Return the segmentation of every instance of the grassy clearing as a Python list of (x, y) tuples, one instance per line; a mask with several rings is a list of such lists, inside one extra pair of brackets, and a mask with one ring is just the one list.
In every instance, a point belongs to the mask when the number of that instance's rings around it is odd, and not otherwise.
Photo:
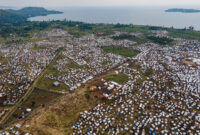
[(103, 51), (107, 53), (111, 53), (119, 55), (126, 57), (133, 57), (140, 53), (140, 51), (127, 48), (118, 46), (106, 46), (102, 47)]
[(175, 38), (181, 38), (185, 39), (196, 40), (200, 41), (200, 31), (185, 30), (183, 29), (168, 29), (169, 35)]
[(4, 57), (4, 56), (5, 55), (0, 52), (0, 65), (2, 65), (7, 64), (9, 60), (7, 60), (9, 59)]
[(149, 40), (145, 38), (147, 37), (142, 36), (138, 37), (127, 34), (122, 34), (118, 36), (115, 36), (111, 37), (115, 40), (126, 40), (124, 39), (129, 40), (139, 43), (137, 44), (140, 44), (145, 43)]
[(74, 62), (70, 61), (70, 63), (66, 65), (70, 68), (75, 69), (81, 68), (80, 67), (80, 66)]
[(46, 68), (46, 72), (44, 73), (46, 73), (54, 75), (62, 75), (62, 73), (58, 71), (55, 67), (51, 66), (47, 69)]
[(65, 85), (64, 83), (60, 82), (60, 86), (57, 87), (53, 86), (53, 83), (57, 80), (53, 80), (45, 77), (43, 77), (39, 80), (38, 80), (35, 87), (37, 87), (41, 89), (52, 90), (56, 91), (60, 91), (64, 92), (69, 91), (69, 86)]
[(51, 74), (54, 75), (61, 75), (64, 74), (60, 72), (54, 67), (57, 63), (57, 60), (62, 59), (66, 58), (65, 57), (61, 52), (59, 55), (58, 53), (58, 56), (50, 63), (48, 67), (45, 71), (45, 73)]
[(104, 77), (105, 80), (112, 81), (116, 82), (120, 84), (123, 84), (128, 81), (128, 76), (124, 74), (120, 73), (121, 74), (116, 75), (118, 74), (111, 74)]
[(164, 45), (172, 45), (174, 41), (175, 40), (164, 37), (159, 37), (151, 36), (146, 37), (153, 42), (157, 44)]
[(46, 49), (48, 48), (45, 46), (36, 46), (36, 45), (31, 49), (35, 50)]

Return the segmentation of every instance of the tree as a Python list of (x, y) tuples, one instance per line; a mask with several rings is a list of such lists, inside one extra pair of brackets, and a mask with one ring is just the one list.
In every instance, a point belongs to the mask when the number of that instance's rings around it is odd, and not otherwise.
[(33, 101), (32, 100), (31, 107), (34, 107), (35, 106), (35, 102)]
[(189, 26), (189, 30), (193, 31), (194, 29), (194, 27), (193, 26)]

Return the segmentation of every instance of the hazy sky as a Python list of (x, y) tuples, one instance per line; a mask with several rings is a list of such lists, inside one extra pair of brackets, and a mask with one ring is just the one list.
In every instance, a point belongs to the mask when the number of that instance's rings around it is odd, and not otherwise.
[(196, 5), (200, 7), (200, 0), (0, 0), (0, 6), (16, 6), (20, 7), (25, 6), (43, 6), (48, 7), (48, 6), (52, 7), (61, 6), (99, 6), (136, 6), (140, 5), (144, 6), (148, 5), (155, 6), (165, 6), (170, 5), (170, 6), (174, 5), (179, 6)]

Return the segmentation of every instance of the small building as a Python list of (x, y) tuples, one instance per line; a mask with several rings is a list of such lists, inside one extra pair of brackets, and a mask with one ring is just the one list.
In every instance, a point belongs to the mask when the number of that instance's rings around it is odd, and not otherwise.
[(53, 86), (57, 87), (61, 85), (60, 84), (58, 81), (55, 81), (53, 84)]
[(31, 112), (32, 110), (29, 108), (26, 109), (27, 112)]
[(102, 35), (105, 34), (101, 31), (97, 32), (98, 35)]

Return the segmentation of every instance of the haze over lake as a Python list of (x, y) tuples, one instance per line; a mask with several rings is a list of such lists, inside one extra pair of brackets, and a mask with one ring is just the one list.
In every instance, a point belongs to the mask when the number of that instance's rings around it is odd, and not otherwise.
[[(62, 14), (58, 14), (45, 16), (41, 16), (30, 18), (31, 21), (41, 21), (46, 20), (44, 21), (53, 20), (63, 20), (63, 19), (75, 21), (81, 21), (91, 23), (118, 23), (127, 24), (146, 25), (161, 26), (170, 27), (172, 26), (176, 28), (182, 28), (192, 26), (194, 26), (196, 30), (200, 30), (200, 13), (171, 13), (165, 12), (166, 9), (173, 8), (171, 7), (113, 7), (115, 8), (107, 7), (67, 7), (63, 8), (50, 8), (52, 9), (65, 12)], [(195, 8), (193, 9), (197, 9), (199, 8)]]

